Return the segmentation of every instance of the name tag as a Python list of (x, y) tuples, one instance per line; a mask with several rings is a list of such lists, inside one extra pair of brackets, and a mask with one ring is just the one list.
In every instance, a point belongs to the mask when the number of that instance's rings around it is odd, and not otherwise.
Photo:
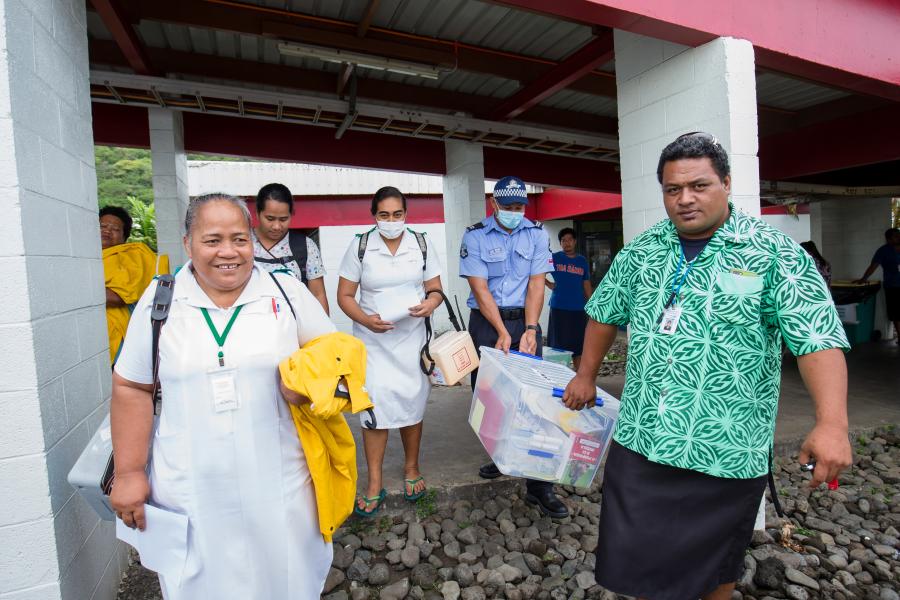
[(682, 314), (682, 308), (677, 305), (664, 309), (659, 326), (659, 333), (669, 335), (674, 334), (677, 329), (681, 314)]
[(213, 406), (214, 411), (218, 413), (236, 410), (239, 408), (239, 399), (236, 386), (236, 368), (219, 368), (208, 371), (208, 377), (212, 394)]

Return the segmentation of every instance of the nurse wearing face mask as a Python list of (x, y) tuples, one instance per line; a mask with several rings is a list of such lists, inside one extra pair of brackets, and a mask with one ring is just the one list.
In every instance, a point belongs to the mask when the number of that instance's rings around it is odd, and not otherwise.
[[(467, 305), (470, 309), (469, 331), (477, 349), (481, 346), (493, 347), (504, 351), (515, 350), (540, 356), (542, 352), (542, 337), (539, 320), (544, 301), (545, 274), (554, 270), (548, 235), (541, 224), (525, 218), (524, 213), (528, 200), (525, 184), (521, 179), (509, 176), (497, 181), (490, 201), (494, 214), (467, 228), (461, 243), (459, 274), (468, 280), (471, 290)], [(565, 518), (568, 514), (567, 508), (555, 495), (552, 483), (527, 479), (525, 500), (552, 518)], [(479, 469), (480, 476), (488, 480), (502, 475), (492, 462)], [(474, 389), (477, 370), (471, 380)]]
[[(383, 187), (375, 193), (371, 208), (376, 227), (353, 240), (341, 263), (338, 290), (338, 305), (354, 321), (353, 334), (365, 343), (367, 351), (367, 389), (374, 404), (378, 430), (362, 429), (368, 472), (366, 491), (358, 499), (355, 513), (369, 517), (379, 510), (386, 494), (383, 483), (382, 466), (389, 430), (399, 428), (405, 454), (404, 497), (413, 502), (425, 494), (426, 486), (418, 462), (425, 405), (430, 389), (429, 380), (419, 369), (419, 356), (426, 339), (425, 320), (441, 302), (440, 294), (432, 294), (425, 298), (424, 290), (441, 290), (440, 267), (436, 250), (429, 239), (406, 228), (407, 204), (404, 195), (395, 187)], [(379, 313), (379, 305), (384, 308), (385, 298), (404, 298), (413, 296), (409, 306), (396, 307), (402, 315), (390, 320)]]

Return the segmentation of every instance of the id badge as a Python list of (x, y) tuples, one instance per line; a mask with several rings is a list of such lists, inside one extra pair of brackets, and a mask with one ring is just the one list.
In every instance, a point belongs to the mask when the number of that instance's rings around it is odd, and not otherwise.
[(219, 368), (208, 371), (208, 377), (212, 394), (213, 404), (213, 408), (216, 413), (220, 413), (239, 409), (239, 399), (236, 384), (236, 368)]
[(682, 313), (682, 308), (677, 305), (665, 309), (659, 326), (659, 333), (670, 335), (675, 333)]

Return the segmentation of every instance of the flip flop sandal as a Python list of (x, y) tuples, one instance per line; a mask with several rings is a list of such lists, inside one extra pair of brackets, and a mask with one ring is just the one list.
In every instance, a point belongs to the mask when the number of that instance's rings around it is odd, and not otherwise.
[[(404, 494), (403, 492), (404, 499), (410, 502), (414, 502), (425, 495), (427, 488), (424, 489), (419, 492), (414, 491), (417, 483), (424, 480), (424, 476), (420, 476), (414, 479), (405, 479)], [(414, 492), (411, 494), (407, 494), (406, 490), (408, 485)]]
[[(383, 488), (376, 497), (361, 496), (361, 498), (365, 504), (365, 508), (360, 508), (357, 502), (354, 508), (354, 514), (365, 518), (373, 517), (379, 511), (383, 504), (386, 497), (386, 490)], [(377, 505), (371, 510), (368, 511), (364, 509), (368, 508), (373, 504)]]

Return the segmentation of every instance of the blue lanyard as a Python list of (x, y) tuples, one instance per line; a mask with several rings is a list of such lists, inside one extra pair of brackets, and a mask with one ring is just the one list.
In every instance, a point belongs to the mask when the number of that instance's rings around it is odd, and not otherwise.
[(687, 267), (682, 275), (681, 272), (682, 267), (685, 263), (685, 256), (684, 249), (682, 248), (679, 262), (674, 275), (672, 283), (670, 296), (665, 306), (666, 309), (677, 303), (678, 296), (692, 268), (695, 261), (693, 260), (687, 263)]

